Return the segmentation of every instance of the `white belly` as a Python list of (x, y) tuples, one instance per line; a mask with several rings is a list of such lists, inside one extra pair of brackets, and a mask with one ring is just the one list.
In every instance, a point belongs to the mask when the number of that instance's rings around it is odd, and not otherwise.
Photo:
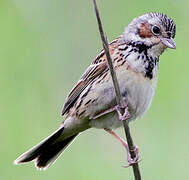
[[(119, 82), (120, 86), (121, 92), (125, 97), (126, 98), (126, 102), (128, 105), (129, 110), (131, 117), (130, 121), (131, 120), (136, 119), (142, 116), (146, 113), (150, 106), (153, 98), (156, 86), (157, 81), (157, 77), (151, 80), (148, 79), (138, 75), (134, 72), (126, 75), (126, 76), (119, 77), (117, 78), (122, 80)], [(119, 120), (116, 112), (113, 112), (106, 115), (104, 115), (97, 119), (93, 120), (91, 120), (90, 124), (92, 127), (101, 128), (117, 128), (121, 126), (122, 126), (122, 122)], [(103, 90), (101, 93), (101, 98), (98, 103), (99, 110), (105, 103), (106, 100), (108, 105), (113, 98), (115, 99), (115, 95), (113, 90), (112, 92), (112, 86), (110, 86), (108, 92), (108, 88), (107, 86), (105, 93)]]

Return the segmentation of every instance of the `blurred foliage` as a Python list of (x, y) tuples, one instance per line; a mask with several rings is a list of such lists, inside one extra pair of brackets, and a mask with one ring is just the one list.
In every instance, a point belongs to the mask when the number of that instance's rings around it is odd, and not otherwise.
[[(63, 179), (96, 180), (133, 179), (132, 170), (120, 167), (126, 163), (125, 151), (120, 144), (102, 130), (91, 129), (79, 136), (68, 150), (45, 172), (36, 171), (32, 163), (21, 166), (14, 166), (12, 162), (16, 157), (54, 131), (62, 120), (60, 113), (62, 105), (67, 94), (101, 48), (101, 44), (91, 1), (84, 0), (76, 1), (56, 0), (0, 0), (0, 85), (1, 89), (0, 98), (0, 137), (1, 141), (0, 150), (1, 157), (0, 170), (1, 168), (0, 179), (13, 180), (33, 180)], [(187, 55), (188, 49), (189, 30), (188, 12), (189, 0), (161, 0), (155, 1), (145, 0), (141, 1), (137, 0), (128, 1), (122, 0), (115, 1), (105, 0), (98, 2), (105, 30), (110, 41), (122, 33), (125, 26), (135, 17), (150, 11), (164, 12), (174, 19), (177, 25), (176, 41), (177, 51), (169, 50), (160, 57), (159, 80), (154, 100), (150, 109), (144, 118), (131, 123), (132, 134), (135, 142), (140, 148), (140, 156), (142, 160), (140, 164), (143, 179), (148, 180), (170, 180), (186, 179), (189, 175), (188, 167), (189, 155), (188, 131), (189, 123), (188, 113), (189, 101), (189, 63)], [(122, 129), (117, 132), (124, 136)]]

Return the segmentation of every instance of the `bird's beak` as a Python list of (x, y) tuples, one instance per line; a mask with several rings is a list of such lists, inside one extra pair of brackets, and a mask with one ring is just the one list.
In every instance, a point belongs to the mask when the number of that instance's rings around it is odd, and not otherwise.
[(169, 48), (174, 49), (176, 49), (176, 46), (174, 41), (173, 38), (160, 38), (162, 43)]

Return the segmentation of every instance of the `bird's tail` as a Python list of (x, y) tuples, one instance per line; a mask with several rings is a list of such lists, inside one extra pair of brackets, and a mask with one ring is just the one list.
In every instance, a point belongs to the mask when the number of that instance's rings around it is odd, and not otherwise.
[(31, 149), (23, 154), (14, 161), (15, 164), (19, 164), (28, 162), (34, 160), (35, 160), (35, 164), (38, 169), (45, 169), (49, 167), (59, 156), (66, 148), (71, 142), (78, 134), (73, 135), (64, 139), (61, 138), (62, 133), (63, 135), (64, 127), (61, 127), (51, 135), (44, 140), (42, 142), (35, 146)]

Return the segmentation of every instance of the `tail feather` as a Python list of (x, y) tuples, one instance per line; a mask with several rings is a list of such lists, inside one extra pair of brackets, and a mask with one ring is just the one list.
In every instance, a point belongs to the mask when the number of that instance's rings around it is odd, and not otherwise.
[(78, 134), (74, 135), (71, 136), (63, 140), (58, 140), (62, 134), (64, 129), (64, 127), (61, 127), (54, 133), (48, 137), (40, 143), (28, 151), (23, 154), (14, 161), (15, 164), (25, 163), (30, 161), (35, 160), (36, 167), (40, 169), (45, 169), (49, 167), (59, 156), (65, 149), (70, 143)]
[(63, 141), (52, 145), (48, 147), (48, 151), (42, 153), (37, 157), (36, 162), (36, 166), (39, 168), (45, 168), (50, 166), (59, 156), (65, 149), (70, 143), (77, 135), (73, 135), (75, 136), (72, 136), (68, 138)]

